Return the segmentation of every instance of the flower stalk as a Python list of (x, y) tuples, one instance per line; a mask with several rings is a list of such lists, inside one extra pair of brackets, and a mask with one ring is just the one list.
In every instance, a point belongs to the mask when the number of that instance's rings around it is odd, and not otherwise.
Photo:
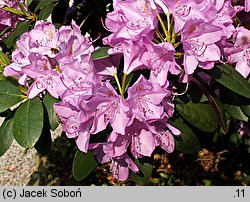
[(118, 88), (119, 91), (122, 98), (124, 99), (124, 93), (122, 89), (121, 85), (118, 78), (117, 73), (116, 73), (113, 75), (116, 81)]

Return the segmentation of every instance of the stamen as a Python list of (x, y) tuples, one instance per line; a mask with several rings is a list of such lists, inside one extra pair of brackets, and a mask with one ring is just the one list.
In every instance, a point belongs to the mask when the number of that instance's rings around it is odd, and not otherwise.
[(139, 113), (145, 117), (146, 118), (148, 118), (147, 114), (149, 114), (153, 115), (154, 113), (150, 108), (148, 105), (149, 101), (150, 103), (150, 98), (149, 98), (138, 96), (136, 99), (136, 103), (139, 110)]
[(199, 39), (195, 40), (192, 40), (192, 39), (188, 41), (190, 43), (192, 52), (195, 56), (199, 57), (203, 56), (203, 55), (205, 52), (207, 48), (207, 44), (206, 46), (204, 42), (200, 42)]
[(191, 10), (191, 7), (187, 5), (177, 5), (175, 11), (174, 10), (175, 15), (179, 16), (186, 17), (190, 14)]

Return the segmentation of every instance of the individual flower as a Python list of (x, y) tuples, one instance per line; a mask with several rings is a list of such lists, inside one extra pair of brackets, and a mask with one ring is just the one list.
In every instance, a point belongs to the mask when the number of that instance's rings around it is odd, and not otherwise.
[(110, 170), (113, 175), (114, 178), (123, 181), (127, 180), (127, 179), (129, 175), (129, 170), (131, 170), (136, 173), (139, 172), (139, 168), (137, 166), (129, 156), (127, 153), (127, 149), (129, 145), (129, 143), (127, 139), (125, 139), (129, 136), (120, 135), (116, 133), (111, 133), (109, 139), (108, 137), (109, 142), (99, 143), (94, 143), (90, 144), (89, 148), (94, 150), (94, 155), (96, 155), (97, 160), (101, 163), (105, 163), (110, 162)]
[(185, 75), (183, 81), (186, 82), (188, 81), (187, 76), (193, 73), (197, 67), (197, 66), (201, 67), (205, 69), (211, 69), (214, 65), (215, 62), (219, 61), (221, 56), (221, 52), (219, 48), (216, 44), (216, 42), (220, 41), (223, 35), (223, 30), (219, 27), (205, 22), (201, 20), (189, 20), (185, 25), (181, 31), (182, 36), (181, 40), (183, 44), (184, 54), (184, 61), (183, 66), (184, 64)]
[(72, 21), (71, 26), (63, 26), (59, 29), (57, 34), (58, 38), (58, 54), (56, 55), (56, 59), (58, 60), (60, 65), (64, 65), (63, 64), (68, 62), (69, 61), (77, 60), (79, 63), (81, 60), (82, 55), (87, 55), (93, 52), (94, 48), (90, 40), (82, 35), (79, 26), (76, 25), (75, 21)]
[(53, 97), (58, 98), (59, 98), (56, 87), (57, 85), (60, 81), (59, 74), (55, 69), (52, 63), (47, 57), (34, 54), (29, 55), (30, 65), (27, 66), (22, 68), (22, 72), (24, 73), (30, 78), (34, 79), (34, 81), (29, 88), (27, 95), (30, 100), (45, 90), (47, 90)]
[(128, 40), (136, 41), (140, 40), (142, 35), (153, 36), (153, 31), (157, 24), (157, 20), (156, 16), (154, 12), (146, 1), (140, 1), (136, 0), (126, 1), (118, 0), (113, 2), (114, 11), (107, 14), (107, 17), (105, 21), (106, 26), (109, 31), (114, 32), (109, 36), (103, 39), (104, 44), (112, 45), (112, 47), (118, 45), (121, 41)]
[(250, 31), (247, 29), (243, 27), (237, 27), (234, 31), (233, 38), (234, 36), (234, 47), (237, 48), (248, 48), (250, 45)]
[(231, 54), (230, 61), (232, 62), (236, 62), (236, 64), (235, 68), (243, 77), (247, 78), (250, 72), (250, 48), (246, 48), (242, 50), (233, 50), (235, 51)]
[(69, 102), (69, 100), (67, 100), (68, 95), (72, 95), (74, 97), (84, 97), (84, 99), (87, 99), (91, 97), (99, 86), (99, 80), (94, 70), (94, 65), (90, 54), (86, 55), (82, 55), (81, 58), (81, 62), (76, 61), (78, 60), (70, 61), (69, 61), (62, 66), (61, 69), (61, 73), (60, 77), (63, 85), (61, 85), (59, 95), (63, 98)]
[(179, 130), (169, 124), (166, 124), (166, 120), (164, 119), (149, 124), (149, 128), (154, 135), (155, 135), (154, 137), (156, 146), (159, 146), (166, 151), (166, 152), (171, 153), (174, 151), (175, 145), (174, 137), (173, 135), (179, 136), (181, 133)]
[(226, 53), (228, 58), (228, 61), (231, 63), (236, 63), (235, 69), (244, 77), (246, 78), (249, 75), (250, 71), (250, 31), (242, 27), (237, 27), (239, 28), (236, 28), (233, 36), (234, 38), (234, 44), (226, 49)]
[(128, 178), (129, 174), (129, 169), (136, 173), (139, 172), (139, 168), (137, 166), (131, 159), (128, 155), (129, 154), (123, 154), (125, 155), (115, 158), (113, 158), (111, 163), (110, 170), (115, 178), (119, 180), (124, 181)]
[(154, 136), (149, 129), (146, 124), (136, 119), (135, 119), (132, 124), (128, 127), (126, 133), (130, 136), (131, 140), (130, 150), (134, 157), (137, 158), (141, 158), (145, 156), (146, 156), (150, 157), (152, 154), (156, 146)]
[(136, 173), (139, 172), (139, 168), (137, 166), (129, 156), (127, 153), (125, 153), (120, 156), (114, 157), (112, 156), (113, 152), (113, 150), (112, 145), (111, 145), (108, 143), (98, 143), (96, 144), (92, 144), (91, 143), (90, 148), (94, 148), (94, 154), (96, 155), (97, 159), (100, 163), (104, 163), (111, 162), (110, 165), (110, 170), (113, 175), (114, 178), (123, 181), (127, 180), (127, 179), (129, 175), (129, 171), (130, 169), (134, 172)]
[(49, 56), (50, 58), (54, 58), (57, 53), (59, 52), (58, 47), (58, 39), (57, 34), (58, 30), (55, 27), (51, 22), (47, 22), (40, 20), (42, 21), (37, 21), (34, 27), (35, 28), (31, 30), (29, 34), (31, 38), (32, 43), (31, 52), (39, 53), (40, 54)]
[[(220, 6), (216, 6), (216, 13), (213, 15), (211, 15), (212, 17), (210, 22), (213, 24), (222, 28), (224, 32), (224, 35), (228, 38), (230, 38), (233, 33), (235, 28), (233, 24), (233, 20), (237, 13), (244, 9), (243, 8), (242, 6), (233, 6), (231, 2), (232, 1), (216, 1), (217, 5), (219, 5)], [(219, 3), (220, 2), (222, 3)]]
[(18, 48), (12, 52), (12, 62), (9, 66), (5, 67), (4, 72), (4, 76), (13, 76), (19, 79), (19, 83), (22, 85), (26, 85), (27, 80), (27, 76), (22, 70), (23, 67), (29, 65), (30, 65), (29, 55), (31, 54), (30, 47), (30, 37), (28, 33), (23, 33), (25, 34), (21, 35), (19, 40), (17, 40), (16, 44)]
[(91, 133), (95, 134), (104, 130), (107, 126), (109, 123), (112, 127), (114, 132), (122, 134), (125, 134), (125, 129), (129, 121), (129, 118), (126, 113), (129, 109), (127, 105), (123, 100), (121, 96), (117, 94), (112, 85), (107, 81), (104, 84), (89, 101), (87, 104), (90, 109), (94, 111), (95, 109), (95, 114), (92, 127), (91, 128)]
[(146, 51), (143, 52), (141, 56), (140, 61), (150, 69), (150, 81), (153, 83), (158, 83), (161, 85), (159, 86), (164, 86), (168, 80), (168, 74), (171, 73), (177, 75), (180, 73), (181, 69), (179, 65), (175, 62), (174, 53), (175, 53), (175, 49), (172, 44), (165, 42), (158, 44), (156, 44), (151, 41), (147, 38), (146, 37), (143, 41), (145, 48), (146, 46)]
[(62, 127), (64, 131), (65, 131), (68, 138), (74, 138), (79, 149), (84, 152), (87, 152), (89, 148), (90, 130), (90, 129), (92, 122), (92, 114), (88, 111), (87, 111), (80, 107), (80, 105), (76, 106), (74, 106), (64, 101), (61, 102), (54, 105), (55, 112), (59, 115), (62, 123)]
[(199, 0), (181, 0), (179, 1), (166, 1), (166, 5), (167, 5), (170, 11), (173, 15), (175, 22), (175, 32), (177, 33), (183, 28), (186, 23), (187, 22), (192, 19), (199, 19), (205, 21), (206, 15), (209, 12), (205, 12), (205, 11), (207, 8), (212, 6), (212, 2), (208, 0), (203, 1)]
[(124, 65), (123, 72), (128, 75), (129, 74), (132, 72), (141, 68), (143, 68), (144, 65), (143, 64), (140, 60), (140, 58), (144, 50), (143, 50), (141, 45), (139, 43), (131, 41), (127, 42), (125, 42), (121, 44), (122, 51), (124, 59)]
[(128, 95), (127, 102), (128, 100), (131, 116), (133, 118), (135, 118), (143, 122), (151, 120), (160, 119), (162, 118), (164, 110), (163, 106), (161, 104), (162, 101), (167, 94), (158, 83), (151, 83), (150, 81), (146, 80), (144, 76), (141, 75), (136, 82), (135, 82), (133, 86), (128, 89)]

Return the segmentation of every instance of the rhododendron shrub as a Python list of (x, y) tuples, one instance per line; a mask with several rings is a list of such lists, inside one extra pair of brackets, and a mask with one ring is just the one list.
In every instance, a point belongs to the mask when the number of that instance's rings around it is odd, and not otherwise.
[[(149, 177), (145, 173), (152, 172), (153, 166), (151, 160), (158, 149), (170, 154), (175, 151), (193, 154), (201, 149), (199, 134), (208, 134), (214, 141), (217, 137), (232, 139), (240, 134), (241, 145), (249, 152), (249, 127), (250, 85), (248, 81), (250, 70), (250, 31), (241, 25), (238, 16), (249, 11), (249, 2), (223, 1), (208, 1), (190, 0), (186, 1), (144, 0), (114, 0), (105, 17), (100, 19), (104, 30), (96, 39), (83, 32), (82, 26), (72, 19), (70, 23), (55, 24), (47, 19), (52, 12), (57, 2), (47, 3), (42, 1), (32, 10), (30, 5), (25, 5), (21, 2), (16, 6), (0, 0), (0, 12), (4, 13), (4, 26), (15, 27), (2, 41), (0, 95), (0, 111), (5, 120), (0, 129), (0, 140), (5, 141), (4, 147), (0, 149), (1, 155), (7, 150), (14, 139), (25, 148), (35, 147), (38, 152), (45, 154), (49, 148), (43, 145), (51, 143), (50, 130), (55, 130), (60, 123), (67, 137), (75, 140), (78, 150), (74, 159), (73, 174), (77, 180), (83, 180), (98, 164), (109, 163), (114, 178), (125, 182), (129, 177), (139, 184)], [(69, 7), (65, 15), (73, 11), (74, 5)], [(7, 24), (8, 19), (16, 20)], [(24, 24), (16, 25), (17, 21)], [(88, 169), (83, 168), (88, 164)]]

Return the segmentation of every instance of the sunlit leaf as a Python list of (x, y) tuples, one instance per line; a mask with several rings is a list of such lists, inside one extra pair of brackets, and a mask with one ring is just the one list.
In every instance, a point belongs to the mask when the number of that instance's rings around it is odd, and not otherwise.
[(14, 9), (16, 8), (7, 7), (3, 7), (2, 9), (10, 12), (14, 14), (20, 15), (24, 15), (25, 13), (24, 14), (22, 10)]
[(13, 106), (18, 103), (24, 99), (24, 97), (19, 89), (14, 85), (10, 82), (6, 80), (0, 80), (0, 112), (2, 112)]
[(1, 50), (0, 53), (0, 66), (2, 63), (5, 67), (6, 66), (10, 64), (10, 62), (6, 56)]
[(47, 6), (48, 5), (53, 3), (53, 4), (59, 1), (60, 0), (40, 0), (37, 6), (36, 7), (34, 12), (36, 12), (40, 9)]
[(49, 4), (43, 7), (42, 8), (39, 13), (38, 18), (38, 20), (46, 20), (50, 15), (53, 11), (54, 7), (54, 3), (50, 3), (52, 4)]
[(93, 55), (91, 55), (93, 60), (108, 58), (109, 57), (108, 50), (111, 48), (107, 46), (103, 46), (105, 47), (102, 47), (96, 50), (91, 54)]
[(14, 117), (13, 129), (13, 133), (16, 140), (20, 145), (26, 148), (30, 148), (34, 147), (34, 146), (40, 137), (43, 129), (44, 115), (43, 106), (38, 97), (35, 98), (31, 100), (28, 100), (25, 102), (18, 108)]

